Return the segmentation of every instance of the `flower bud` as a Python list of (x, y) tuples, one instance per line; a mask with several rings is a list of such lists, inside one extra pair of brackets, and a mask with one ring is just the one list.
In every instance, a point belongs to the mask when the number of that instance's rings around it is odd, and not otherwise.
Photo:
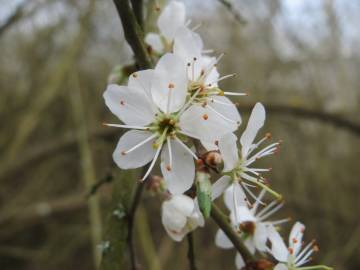
[(166, 231), (171, 238), (176, 241), (181, 241), (185, 235), (199, 226), (204, 226), (204, 220), (194, 200), (189, 197), (185, 195), (174, 195), (168, 200), (162, 203), (162, 222), (164, 226)]

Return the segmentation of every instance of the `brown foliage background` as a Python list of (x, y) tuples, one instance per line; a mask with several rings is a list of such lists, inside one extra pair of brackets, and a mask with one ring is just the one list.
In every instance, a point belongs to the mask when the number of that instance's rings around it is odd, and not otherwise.
[[(112, 171), (118, 172), (111, 159), (112, 151), (120, 135), (119, 130), (111, 130), (100, 126), (103, 121), (117, 121), (106, 109), (102, 99), (108, 76), (114, 65), (132, 64), (131, 53), (124, 40), (119, 19), (111, 1), (34, 0), (14, 2), (2, 0), (1, 4), (0, 45), (0, 122), (0, 269), (94, 269), (91, 240), (100, 238), (94, 219), (104, 222), (110, 195), (111, 183), (101, 187), (97, 198), (88, 202), (86, 196), (91, 186)], [(317, 238), (321, 250), (314, 260), (334, 266), (336, 270), (360, 269), (359, 175), (359, 145), (360, 58), (359, 1), (338, 1), (332, 0), (312, 1), (293, 1), (290, 10), (286, 0), (257, 1), (241, 0), (236, 2), (230, 11), (217, 1), (185, 1), (194, 25), (201, 22), (200, 32), (205, 40), (206, 48), (227, 53), (219, 67), (222, 74), (237, 72), (238, 76), (223, 83), (225, 89), (248, 91), (251, 96), (237, 100), (245, 123), (252, 105), (257, 101), (263, 102), (268, 109), (268, 119), (263, 132), (271, 131), (274, 138), (283, 140), (282, 153), (263, 162), (274, 169), (269, 176), (274, 188), (283, 193), (287, 203), (281, 216), (290, 216), (307, 224), (307, 240)], [(186, 269), (186, 243), (174, 243), (168, 238), (161, 225), (158, 199), (146, 192), (137, 217), (136, 238), (139, 256), (144, 269)], [(234, 251), (220, 250), (214, 246), (215, 225), (209, 220), (206, 228), (197, 230), (195, 236), (199, 269), (234, 269)], [(147, 30), (154, 30), (155, 15), (153, 11), (146, 24)], [(247, 23), (239, 22), (232, 12), (237, 12)], [(150, 12), (153, 1), (144, 1)], [(98, 202), (101, 211), (95, 209)]]

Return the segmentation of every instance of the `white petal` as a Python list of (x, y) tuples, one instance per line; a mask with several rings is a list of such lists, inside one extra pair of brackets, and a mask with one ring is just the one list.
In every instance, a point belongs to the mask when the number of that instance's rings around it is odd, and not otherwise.
[(164, 49), (164, 46), (162, 42), (161, 38), (158, 34), (154, 33), (148, 33), (145, 38), (145, 42), (149, 45), (150, 45), (152, 49), (158, 53), (162, 53)]
[(128, 86), (131, 88), (135, 88), (140, 89), (146, 93), (147, 97), (151, 100), (151, 85), (152, 83), (154, 70), (150, 69), (146, 69), (148, 70), (143, 70), (135, 72), (129, 76)]
[(254, 241), (256, 249), (260, 251), (265, 252), (267, 248), (266, 246), (266, 242), (268, 238), (268, 231), (267, 226), (262, 223), (257, 223), (256, 226), (254, 234)]
[[(205, 84), (206, 85), (211, 84), (211, 87), (217, 87), (218, 85), (217, 80), (218, 80), (220, 76), (218, 71), (216, 67), (212, 67), (210, 72), (207, 75), (204, 82)], [(204, 56), (200, 58), (199, 65), (201, 65), (201, 69), (206, 70), (208, 70), (209, 69), (211, 64), (214, 63), (216, 58), (214, 57)]]
[[(169, 201), (165, 201), (162, 205), (162, 222), (166, 230), (170, 237), (171, 237), (176, 241), (181, 241), (186, 234), (184, 230), (187, 222), (187, 216), (182, 211), (188, 212), (189, 208), (191, 208), (191, 200), (189, 197), (188, 199), (179, 197), (172, 197)], [(183, 202), (184, 209), (181, 208)]]
[(248, 152), (260, 128), (264, 125), (265, 117), (265, 111), (264, 106), (260, 103), (256, 103), (256, 104), (253, 109), (248, 122), (247, 126), (240, 139), (240, 142), (242, 146), (242, 158), (246, 158)]
[(196, 227), (198, 226), (203, 227), (205, 225), (205, 221), (203, 216), (199, 208), (198, 202), (196, 198), (194, 200), (194, 210), (190, 217), (189, 218), (189, 222), (191, 226)]
[(148, 163), (154, 158), (156, 151), (153, 146), (155, 139), (149, 141), (143, 145), (136, 149), (124, 155), (123, 152), (128, 150), (145, 140), (154, 135), (146, 131), (132, 130), (125, 133), (120, 139), (117, 145), (113, 154), (113, 158), (115, 162), (120, 168), (124, 169), (137, 168), (142, 166)]
[(219, 140), (219, 149), (222, 156), (224, 162), (224, 166), (223, 171), (226, 172), (230, 171), (234, 169), (239, 160), (238, 153), (237, 144), (236, 146), (237, 141), (237, 137), (232, 133), (229, 133), (225, 135)]
[(237, 206), (238, 207), (246, 205), (246, 196), (241, 186), (236, 182), (235, 181), (232, 185), (227, 188), (224, 194), (224, 201), (227, 207), (230, 211), (234, 211), (235, 207), (234, 202), (234, 197), (233, 193), (235, 189), (236, 194)]
[(195, 104), (197, 105), (193, 105), (183, 113), (180, 119), (179, 125), (183, 131), (192, 134), (201, 140), (208, 142), (216, 141), (219, 137), (220, 138), (226, 134), (232, 132), (236, 130), (238, 126), (236, 123), (231, 123), (226, 121), (208, 108), (204, 108), (200, 105)]
[(212, 186), (212, 200), (214, 200), (216, 199), (223, 194), (226, 189), (228, 188), (231, 182), (231, 178), (230, 177), (225, 175), (218, 179)]
[(204, 140), (200, 140), (201, 143), (204, 148), (208, 151), (214, 151), (219, 150), (217, 145), (216, 144), (218, 140), (216, 140), (212, 142), (208, 142)]
[(185, 25), (186, 14), (185, 11), (185, 6), (182, 2), (176, 1), (172, 1), (166, 6), (160, 15), (157, 23), (161, 33), (170, 43), (172, 41), (176, 32), (178, 28)]
[(247, 248), (251, 254), (254, 254), (256, 250), (255, 247), (254, 240), (253, 242), (253, 237), (248, 237), (244, 242), (244, 244)]
[(248, 222), (256, 222), (256, 218), (255, 217), (252, 213), (251, 210), (249, 210), (247, 206), (243, 205), (242, 205), (237, 208), (238, 217), (238, 221), (239, 223)]
[(190, 189), (194, 181), (195, 173), (195, 167), (193, 157), (175, 140), (171, 140), (172, 160), (172, 167), (170, 168), (168, 167), (170, 163), (169, 160), (169, 153), (167, 144), (163, 147), (161, 158), (161, 170), (165, 180), (167, 189), (173, 194), (181, 194)]
[(226, 249), (229, 249), (233, 247), (233, 245), (232, 243), (222, 230), (219, 229), (216, 234), (215, 239), (215, 244), (219, 247)]
[(274, 269), (275, 270), (288, 270), (288, 267), (284, 264), (280, 263), (276, 265)]
[(109, 85), (103, 95), (105, 102), (107, 106), (111, 111), (115, 115), (126, 124), (131, 125), (137, 125), (141, 126), (146, 125), (150, 123), (154, 120), (155, 116), (156, 110), (154, 106), (145, 93), (141, 90), (136, 88), (132, 88), (124, 86), (113, 85)]
[(203, 51), (203, 43), (200, 36), (196, 33), (192, 31), (185, 27), (180, 27), (177, 31), (175, 37), (173, 50), (175, 55), (179, 56), (187, 62), (192, 62), (194, 57), (197, 58), (196, 62), (200, 60), (202, 49)]
[(224, 116), (229, 119), (230, 119), (238, 124), (237, 125), (238, 127), (241, 123), (241, 117), (239, 112), (237, 108), (233, 102), (228, 98), (224, 96), (212, 96), (212, 97), (208, 99), (213, 100), (215, 101), (213, 102), (209, 102), (209, 105)]
[(269, 239), (271, 243), (271, 253), (274, 258), (280, 262), (287, 262), (287, 260), (289, 253), (287, 247), (286, 247), (284, 242), (280, 235), (273, 226), (269, 226), (268, 229), (269, 235)]
[(243, 266), (244, 268), (246, 264), (245, 263), (240, 253), (237, 253), (236, 256), (235, 260), (236, 268), (239, 269), (243, 269)]
[(181, 109), (185, 102), (186, 97), (187, 93), (187, 88), (186, 65), (184, 61), (173, 54), (168, 53), (161, 57), (156, 66), (154, 74), (154, 79), (151, 86), (151, 91), (153, 99), (155, 103), (163, 112), (168, 113), (168, 102), (170, 98), (170, 102), (169, 113), (175, 112)]
[(175, 209), (184, 215), (188, 217), (191, 216), (194, 210), (195, 206), (194, 200), (187, 196), (182, 194), (178, 194), (180, 195), (173, 195), (171, 199), (168, 201), (174, 209)]
[(293, 226), (289, 236), (289, 247), (292, 247), (294, 251), (294, 255), (296, 256), (300, 250), (302, 245), (302, 240), (305, 228), (305, 225), (299, 222), (296, 222)]

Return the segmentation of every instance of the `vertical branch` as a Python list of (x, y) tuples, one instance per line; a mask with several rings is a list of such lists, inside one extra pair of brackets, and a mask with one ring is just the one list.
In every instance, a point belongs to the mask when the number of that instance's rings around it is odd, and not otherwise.
[(188, 249), (188, 253), (187, 255), (189, 263), (189, 269), (192, 270), (197, 270), (196, 263), (194, 247), (193, 232), (192, 234), (191, 232), (187, 234)]
[(146, 49), (145, 43), (143, 41), (144, 35), (139, 25), (133, 12), (130, 7), (128, 0), (114, 0), (114, 2), (121, 20), (123, 26), (125, 38), (133, 50), (136, 61), (140, 69), (144, 69), (151, 68), (152, 66), (151, 60), (149, 55)]
[[(117, 211), (116, 206), (120, 202), (124, 205), (128, 205), (125, 217), (117, 220), (114, 217), (112, 212), (107, 223), (106, 241), (108, 248), (104, 251), (101, 266), (102, 270), (124, 269), (127, 263), (124, 255), (126, 250), (125, 246), (127, 243), (130, 259), (131, 269), (136, 269), (136, 261), (135, 252), (133, 244), (133, 230), (136, 211), (140, 201), (143, 188), (143, 184), (139, 183), (136, 188), (133, 199), (128, 197), (136, 181), (127, 178), (124, 182), (120, 183), (117, 180), (113, 188), (113, 211)], [(125, 37), (132, 49), (138, 66), (141, 69), (151, 68), (152, 64), (143, 40), (143, 33), (139, 24), (131, 8), (128, 0), (113, 0), (121, 20)], [(139, 4), (143, 2), (137, 3), (133, 2), (133, 8), (138, 9), (137, 14), (138, 18), (142, 15), (139, 10)], [(139, 20), (141, 24), (142, 18)], [(146, 171), (147, 165), (144, 169)], [(121, 238), (118, 237), (120, 233)]]
[(131, 0), (132, 7), (134, 11), (135, 16), (140, 27), (143, 29), (144, 24), (143, 7), (143, 1), (141, 0)]

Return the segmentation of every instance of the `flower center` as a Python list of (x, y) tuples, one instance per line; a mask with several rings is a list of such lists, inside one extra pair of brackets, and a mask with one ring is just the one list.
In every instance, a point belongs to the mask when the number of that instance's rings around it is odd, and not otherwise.
[(169, 136), (174, 137), (179, 128), (178, 125), (178, 120), (176, 117), (176, 115), (170, 114), (159, 113), (156, 118), (155, 122), (151, 125), (151, 130), (152, 130), (157, 133), (158, 133), (158, 138), (155, 143), (153, 147), (159, 147), (157, 146), (162, 145), (167, 138)]
[(240, 230), (247, 234), (252, 235), (254, 234), (256, 226), (254, 222), (248, 221), (246, 222), (242, 222), (240, 225)]

